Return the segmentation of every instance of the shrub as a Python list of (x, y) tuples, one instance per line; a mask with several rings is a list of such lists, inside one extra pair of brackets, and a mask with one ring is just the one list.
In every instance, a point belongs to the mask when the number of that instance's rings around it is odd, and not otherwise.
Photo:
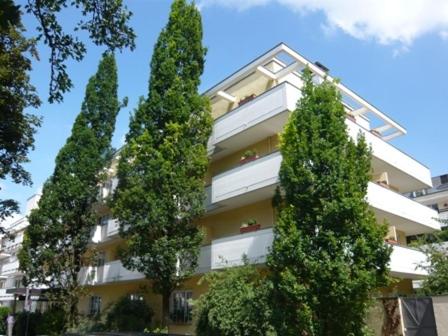
[(63, 332), (65, 319), (64, 310), (57, 306), (52, 306), (51, 308), (42, 314), (37, 329), (37, 333), (41, 335), (59, 335)]
[(7, 330), (7, 325), (6, 320), (8, 315), (10, 311), (9, 307), (0, 307), (0, 334), (6, 334)]
[(195, 305), (195, 317), (197, 321), (196, 332), (197, 336), (244, 336), (246, 335), (257, 336), (275, 335), (269, 321), (271, 315), (268, 303), (268, 284), (265, 278), (259, 272), (254, 265), (246, 265), (239, 267), (230, 268), (221, 272), (214, 272), (206, 275), (204, 279), (209, 285), (209, 289), (207, 293), (201, 296)]
[(137, 331), (142, 332), (146, 328), (150, 327), (152, 317), (153, 313), (148, 304), (143, 300), (132, 300), (130, 297), (126, 296), (118, 300), (113, 306), (107, 315), (106, 322), (106, 326), (109, 331)]
[[(14, 335), (19, 336), (27, 335), (30, 336), (35, 336), (39, 334), (37, 330), (38, 327), (42, 318), (42, 313), (38, 312), (32, 313), (34, 312), (26, 312), (24, 311), (17, 314), (15, 319), (14, 330)], [(27, 318), (28, 320), (28, 329), (27, 326)]]

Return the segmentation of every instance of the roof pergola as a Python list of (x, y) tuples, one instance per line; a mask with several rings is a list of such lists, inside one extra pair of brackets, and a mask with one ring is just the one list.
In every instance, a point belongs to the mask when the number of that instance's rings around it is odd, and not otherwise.
[[(290, 48), (286, 44), (281, 43), (211, 88), (203, 94), (213, 99), (222, 99), (230, 103), (235, 103), (237, 98), (228, 92), (229, 88), (253, 74), (260, 75), (269, 80), (276, 81), (292, 73), (299, 76), (302, 70), (307, 67), (314, 73), (321, 82), (324, 79), (334, 82), (341, 95), (344, 104), (353, 116), (361, 116), (371, 121), (373, 130), (384, 140), (387, 141), (398, 136), (406, 134), (406, 130), (400, 125), (361, 97), (328, 74), (322, 67), (308, 60)], [(281, 65), (281, 70), (274, 72), (265, 66), (273, 61)], [(286, 58), (288, 62), (282, 60)]]

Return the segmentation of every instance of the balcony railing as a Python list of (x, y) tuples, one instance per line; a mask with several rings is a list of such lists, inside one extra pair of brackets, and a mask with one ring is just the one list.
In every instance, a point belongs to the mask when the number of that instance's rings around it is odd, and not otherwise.
[[(276, 134), (281, 130), (287, 118), (287, 112), (294, 110), (296, 103), (300, 96), (300, 90), (288, 82), (283, 82), (248, 102), (216, 119), (211, 137), (208, 145), (209, 151), (213, 151), (214, 147), (229, 148), (233, 151), (237, 150), (245, 144), (244, 139), (250, 138), (252, 142), (256, 142), (271, 135)], [(269, 122), (269, 127), (262, 126)], [(241, 140), (236, 138), (240, 136), (244, 137)]]
[[(265, 262), (273, 241), (273, 230), (269, 228), (250, 233), (237, 235), (215, 240), (212, 243), (212, 261), (211, 263), (212, 269), (219, 269), (234, 266), (242, 265), (243, 261), (243, 255), (245, 255), (250, 263), (260, 264)], [(420, 278), (427, 275), (427, 271), (418, 266), (425, 265), (426, 257), (423, 253), (417, 250), (397, 245), (392, 245), (393, 248), (389, 265), (390, 270), (393, 276), (404, 278)]]
[(124, 267), (120, 260), (110, 262), (106, 263), (102, 266), (93, 266), (83, 267), (79, 275), (79, 279), (82, 284), (89, 285), (93, 285), (109, 283), (121, 281), (128, 281), (140, 279), (144, 279), (144, 275), (138, 272), (129, 270)]
[(397, 245), (392, 245), (393, 248), (390, 259), (389, 267), (393, 276), (411, 278), (420, 278), (425, 276), (429, 273), (421, 266), (427, 265), (427, 259), (424, 253), (415, 249)]
[[(253, 203), (258, 200), (271, 198), (275, 189), (279, 182), (278, 176), (282, 159), (280, 152), (275, 152), (264, 157), (225, 172), (212, 178), (212, 189), (211, 206), (224, 205), (229, 209), (232, 207), (240, 207), (246, 204)], [(437, 212), (427, 207), (407, 198), (402, 195), (371, 182), (370, 181), (368, 188), (367, 200), (377, 216), (378, 220), (382, 223), (385, 218), (391, 224), (410, 235), (431, 232), (440, 228), (440, 224), (436, 219), (438, 216)]]
[(374, 183), (369, 182), (367, 198), (369, 203), (376, 213), (377, 217), (386, 219), (391, 224), (395, 224), (400, 229), (404, 231), (409, 235), (430, 232), (440, 229), (440, 224), (437, 220), (438, 215), (436, 211), (393, 191)]
[[(298, 88), (288, 82), (284, 82), (267, 91), (250, 101), (216, 119), (208, 145), (210, 154), (214, 152), (214, 157), (218, 158), (241, 149), (249, 143), (255, 143), (280, 132), (286, 122), (289, 112), (294, 109), (301, 94)], [(372, 148), (372, 154), (374, 159), (373, 166), (388, 171), (391, 178), (398, 186), (401, 192), (406, 192), (431, 186), (431, 178), (429, 169), (408, 155), (399, 150), (383, 139), (373, 134), (370, 130), (347, 118), (346, 122), (349, 135), (355, 140), (361, 132), (365, 137), (366, 141)]]
[[(389, 170), (389, 175), (392, 175), (392, 180), (395, 180), (397, 184), (400, 183), (400, 177), (404, 179), (399, 191), (403, 192), (407, 192), (428, 186), (432, 184), (430, 172), (428, 168), (408, 155), (398, 149), (353, 121), (348, 118), (347, 117), (346, 122), (348, 134), (354, 139), (356, 139), (360, 133), (363, 134), (367, 144), (372, 147), (372, 153), (373, 157), (378, 159), (394, 168)], [(394, 172), (394, 170), (399, 170)]]
[(92, 234), (92, 242), (96, 243), (100, 243), (105, 241), (119, 234), (119, 221), (116, 219), (111, 218), (107, 220), (107, 224), (101, 225), (97, 225), (94, 230)]
[(212, 241), (211, 264), (211, 269), (219, 269), (234, 266), (242, 265), (243, 261), (243, 256), (244, 254), (250, 263), (263, 263), (266, 261), (266, 257), (272, 244), (273, 238), (273, 234), (272, 229), (259, 230), (259, 231), (232, 236), (215, 240)]

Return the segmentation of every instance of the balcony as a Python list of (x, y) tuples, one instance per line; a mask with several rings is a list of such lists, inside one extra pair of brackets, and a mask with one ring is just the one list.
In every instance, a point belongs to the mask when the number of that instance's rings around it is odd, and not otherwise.
[(2, 276), (10, 275), (14, 275), (22, 273), (19, 270), (19, 262), (17, 259), (16, 261), (4, 264), (1, 268), (1, 272)]
[(243, 264), (242, 256), (245, 255), (250, 263), (263, 263), (266, 261), (266, 257), (272, 244), (273, 238), (273, 234), (272, 229), (259, 230), (259, 231), (232, 236), (215, 240), (212, 241), (211, 250), (211, 268), (214, 270), (234, 266), (238, 266)]
[(275, 188), (279, 181), (278, 175), (282, 159), (280, 152), (275, 152), (258, 159), (252, 162), (248, 163), (227, 171), (212, 178), (212, 195), (211, 199), (212, 205), (219, 202), (228, 207), (237, 205), (242, 206), (246, 204), (269, 198), (273, 195)]
[(373, 209), (379, 222), (386, 220), (389, 224), (396, 226), (397, 229), (406, 232), (407, 235), (411, 235), (425, 233), (429, 233), (440, 229), (440, 224), (437, 220), (438, 215), (436, 211), (386, 188), (371, 182), (368, 187), (367, 199), (370, 205)]
[(255, 143), (280, 132), (287, 119), (289, 111), (293, 111), (300, 96), (300, 90), (288, 82), (283, 82), (248, 102), (227, 113), (215, 120), (212, 135), (208, 144), (209, 153), (214, 153), (213, 158), (216, 159), (224, 156), (243, 148), (247, 143)]
[[(250, 263), (260, 264), (265, 262), (273, 241), (273, 233), (272, 229), (266, 229), (255, 232), (237, 235), (215, 240), (212, 243), (211, 264), (211, 268), (215, 270), (233, 266), (238, 266), (243, 264), (242, 256), (246, 255)], [(418, 267), (424, 263), (426, 259), (425, 255), (420, 251), (413, 249), (396, 245), (393, 246), (389, 267), (392, 275), (396, 277), (417, 279), (428, 275), (426, 271)]]
[(378, 136), (373, 134), (368, 130), (362, 127), (355, 122), (347, 118), (346, 122), (348, 134), (355, 140), (360, 133), (364, 135), (367, 144), (371, 146), (373, 159), (372, 166), (374, 172), (381, 172), (386, 171), (394, 185), (403, 193), (421, 189), (432, 185), (430, 172), (428, 168), (382, 139)]
[(392, 245), (393, 249), (391, 254), (389, 267), (391, 271), (391, 275), (401, 278), (406, 278), (417, 279), (422, 278), (428, 274), (426, 270), (425, 270), (418, 266), (425, 265), (427, 260), (425, 254), (418, 250), (396, 245)]
[[(232, 169), (213, 177), (212, 181), (211, 204), (207, 207), (221, 207), (217, 211), (239, 207), (273, 197), (275, 189), (279, 182), (278, 175), (282, 158), (280, 152), (274, 152), (259, 159)], [(409, 235), (425, 233), (440, 229), (440, 223), (435, 219), (439, 216), (436, 211), (407, 198), (393, 191), (370, 182), (368, 188), (367, 200), (375, 213), (379, 222), (387, 221)]]
[[(213, 155), (213, 159), (218, 159), (242, 149), (249, 144), (255, 143), (282, 131), (290, 111), (293, 111), (300, 96), (300, 90), (288, 82), (284, 82), (266, 91), (257, 97), (216, 119), (208, 145), (209, 152)], [(384, 140), (378, 135), (374, 135), (369, 129), (368, 120), (357, 117), (359, 122), (363, 121), (363, 126), (347, 118), (346, 122), (348, 134), (355, 140), (361, 132), (365, 137), (366, 141), (372, 148), (372, 166), (375, 173), (387, 172), (393, 184), (403, 193), (424, 188), (431, 186), (431, 178), (429, 169), (408, 155), (399, 150)]]
[(120, 260), (115, 260), (117, 261), (108, 262), (101, 266), (93, 266), (83, 267), (79, 275), (79, 280), (82, 284), (87, 285), (94, 285), (110, 283), (122, 281), (130, 281), (135, 280), (144, 279), (144, 275), (138, 272), (129, 270), (124, 267)]
[(107, 241), (116, 236), (119, 234), (119, 224), (118, 220), (110, 218), (109, 218), (105, 224), (96, 226), (92, 235), (92, 242), (95, 243), (101, 243)]

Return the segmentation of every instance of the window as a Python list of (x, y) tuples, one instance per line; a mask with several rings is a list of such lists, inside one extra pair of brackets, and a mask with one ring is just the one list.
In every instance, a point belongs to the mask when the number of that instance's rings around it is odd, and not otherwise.
[(192, 291), (176, 291), (172, 293), (170, 300), (170, 319), (175, 323), (191, 323), (192, 319), (192, 303), (191, 305), (192, 298)]
[(446, 175), (442, 175), (440, 176), (440, 180), (441, 184), (447, 184), (448, 182), (448, 174), (444, 174)]
[(22, 286), (22, 280), (21, 278), (17, 278), (15, 279), (14, 280), (14, 288), (21, 288)]
[(89, 310), (89, 315), (91, 316), (95, 316), (100, 314), (101, 310), (101, 297), (99, 296), (92, 296), (90, 297)]

